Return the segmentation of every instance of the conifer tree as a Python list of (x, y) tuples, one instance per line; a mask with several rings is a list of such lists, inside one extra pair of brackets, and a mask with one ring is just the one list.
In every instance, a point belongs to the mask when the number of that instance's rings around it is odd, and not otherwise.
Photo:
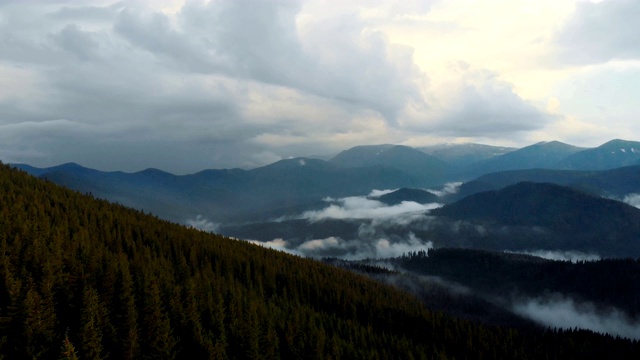
[(50, 349), (55, 337), (55, 314), (54, 309), (46, 306), (41, 296), (36, 289), (32, 287), (27, 292), (24, 300), (22, 313), (24, 317), (23, 326), (23, 339), (25, 344), (26, 356), (37, 358), (43, 355)]
[(101, 315), (102, 310), (99, 296), (96, 290), (90, 286), (86, 286), (83, 295), (83, 306), (81, 314), (81, 329), (79, 333), (82, 345), (83, 358), (94, 360), (100, 360), (106, 358), (103, 352), (103, 337)]
[(174, 348), (177, 342), (173, 335), (170, 319), (166, 312), (163, 304), (159, 286), (156, 279), (144, 279), (147, 281), (145, 295), (144, 318), (144, 324), (146, 332), (146, 350), (144, 357), (150, 359), (172, 359), (176, 356)]
[(138, 311), (136, 307), (136, 302), (133, 279), (131, 275), (126, 257), (122, 254), (119, 258), (120, 265), (119, 292), (118, 297), (119, 303), (118, 315), (119, 313), (118, 330), (120, 338), (119, 345), (123, 359), (138, 359), (140, 347), (139, 340)]
[(74, 346), (70, 340), (68, 336), (68, 331), (63, 341), (61, 348), (59, 360), (79, 360), (79, 358), (76, 351)]

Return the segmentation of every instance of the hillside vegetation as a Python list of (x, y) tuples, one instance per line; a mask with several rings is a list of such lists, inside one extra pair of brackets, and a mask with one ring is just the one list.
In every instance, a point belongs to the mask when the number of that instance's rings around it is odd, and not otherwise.
[(514, 295), (532, 297), (547, 295), (550, 293), (567, 295), (574, 299), (580, 299), (602, 305), (605, 309), (614, 307), (623, 310), (636, 319), (640, 319), (640, 259), (607, 259), (586, 262), (552, 261), (528, 255), (469, 249), (432, 249), (427, 253), (417, 252), (391, 260), (394, 265), (421, 275), (437, 276), (468, 287), (479, 293), (494, 296), (503, 296)]
[(525, 332), (479, 325), (430, 311), (408, 294), (344, 270), (177, 225), (133, 210), (61, 188), (0, 164), (0, 353), (5, 359), (59, 358), (106, 359), (173, 358), (196, 359), (374, 359), (481, 358), (486, 359), (525, 358), (638, 358), (640, 350), (638, 343), (582, 331), (553, 331)]

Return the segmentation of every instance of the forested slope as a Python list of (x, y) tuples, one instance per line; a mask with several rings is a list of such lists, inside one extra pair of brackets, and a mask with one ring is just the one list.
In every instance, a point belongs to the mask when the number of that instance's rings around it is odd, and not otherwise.
[(320, 359), (435, 358), (639, 358), (639, 344), (585, 331), (523, 333), (513, 330), (485, 327), (429, 311), (410, 295), (341, 269), (173, 224), (142, 213), (61, 188), (0, 164), (0, 354), (7, 359), (35, 358), (130, 359), (146, 358), (225, 359), (288, 358)]
[(553, 294), (564, 294), (574, 299), (592, 302), (606, 308), (615, 308), (623, 310), (636, 319), (640, 319), (640, 258), (610, 259), (574, 263), (567, 261), (552, 261), (528, 255), (469, 249), (442, 249), (432, 249), (428, 252), (415, 252), (389, 261), (396, 266), (418, 274), (436, 276), (468, 287), (477, 292), (492, 296), (523, 296), (532, 297)]

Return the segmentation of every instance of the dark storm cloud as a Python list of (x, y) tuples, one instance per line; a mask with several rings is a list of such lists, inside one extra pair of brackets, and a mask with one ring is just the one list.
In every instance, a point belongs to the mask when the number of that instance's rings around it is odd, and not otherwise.
[[(303, 1), (243, 1), (220, 0), (207, 2), (188, 1), (174, 12), (161, 12), (157, 3), (96, 1), (91, 3), (40, 1), (0, 2), (0, 79), (12, 79), (11, 92), (0, 92), (0, 124), (5, 132), (0, 157), (4, 162), (26, 162), (36, 166), (49, 166), (72, 160), (98, 169), (132, 171), (151, 166), (175, 172), (193, 172), (206, 168), (257, 166), (286, 156), (331, 153), (369, 141), (401, 142), (421, 131), (456, 136), (482, 133), (506, 133), (536, 128), (545, 118), (504, 84), (490, 79), (465, 79), (453, 95), (461, 104), (431, 105), (427, 77), (413, 61), (413, 49), (393, 43), (371, 23), (383, 20), (365, 18), (356, 10), (322, 16), (300, 17)], [(407, 12), (428, 11), (428, 6), (415, 3), (406, 9), (390, 6), (400, 20)], [(418, 109), (416, 124), (406, 119), (408, 109)]]
[(219, 65), (232, 75), (246, 77), (270, 84), (290, 87), (315, 95), (378, 111), (391, 123), (395, 123), (398, 112), (409, 101), (419, 101), (421, 97), (415, 79), (424, 76), (413, 63), (411, 50), (390, 44), (381, 33), (362, 31), (365, 25), (361, 19), (354, 15), (345, 15), (313, 23), (303, 35), (296, 24), (296, 16), (302, 5), (297, 1), (268, 2), (253, 0), (249, 4), (226, 0), (206, 4), (188, 3), (182, 10), (179, 19), (187, 31), (200, 37), (202, 46), (215, 49)]
[[(246, 111), (251, 105), (249, 97), (258, 90), (270, 95), (272, 86), (326, 99), (338, 108), (346, 106), (377, 111), (391, 122), (409, 98), (419, 99), (413, 80), (415, 69), (409, 53), (391, 56), (389, 43), (379, 34), (361, 35), (362, 29), (356, 17), (318, 24), (327, 27), (307, 32), (313, 42), (310, 46), (302, 44), (295, 21), (301, 4), (293, 1), (240, 3), (233, 1), (206, 2), (188, 2), (173, 20), (163, 13), (124, 3), (85, 7), (66, 2), (63, 7), (41, 6), (33, 2), (11, 4), (3, 9), (0, 40), (0, 61), (7, 66), (24, 68), (37, 80), (38, 96), (8, 100), (1, 112), (8, 115), (0, 124), (41, 123), (46, 125), (21, 127), (32, 133), (11, 137), (3, 156), (5, 161), (33, 161), (27, 156), (17, 158), (15, 154), (49, 154), (49, 165), (68, 160), (77, 154), (75, 162), (96, 151), (82, 149), (88, 144), (108, 154), (86, 164), (100, 168), (111, 166), (125, 170), (135, 170), (126, 160), (116, 161), (103, 158), (128, 159), (148, 153), (160, 155), (168, 148), (190, 150), (176, 151), (186, 157), (161, 167), (174, 171), (187, 168), (193, 171), (208, 167), (249, 166), (271, 149), (252, 139), (273, 132), (295, 134), (303, 140), (310, 135), (305, 120), (247, 118)], [(34, 151), (8, 151), (12, 144), (16, 146), (27, 138), (44, 140), (32, 144)], [(63, 123), (93, 130), (69, 144), (68, 139), (79, 134)], [(336, 33), (340, 32), (339, 49), (331, 49)], [(336, 124), (348, 124), (348, 120), (335, 119)], [(44, 139), (38, 130), (47, 127)], [(382, 90), (389, 87), (394, 91), (389, 94)]]

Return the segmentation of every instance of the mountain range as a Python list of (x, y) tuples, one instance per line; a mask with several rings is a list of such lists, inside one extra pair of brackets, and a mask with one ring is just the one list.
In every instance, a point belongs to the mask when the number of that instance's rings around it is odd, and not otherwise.
[[(71, 163), (49, 168), (37, 168), (24, 164), (13, 165), (40, 179), (28, 179), (14, 170), (0, 168), (8, 194), (3, 206), (12, 206), (1, 223), (11, 227), (0, 246), (4, 251), (5, 291), (0, 285), (0, 300), (10, 305), (0, 307), (0, 331), (16, 345), (6, 346), (0, 341), (0, 352), (15, 355), (54, 354), (51, 343), (82, 343), (82, 354), (104, 354), (100, 346), (131, 341), (117, 332), (123, 329), (146, 331), (154, 326), (148, 301), (171, 311), (162, 334), (164, 345), (148, 340), (135, 351), (189, 354), (240, 353), (259, 349), (255, 343), (245, 349), (244, 339), (270, 338), (280, 345), (267, 347), (275, 354), (308, 354), (314, 341), (301, 340), (299, 349), (279, 320), (258, 325), (258, 318), (286, 313), (269, 301), (307, 309), (309, 290), (334, 292), (319, 274), (311, 276), (323, 284), (310, 286), (305, 277), (287, 277), (284, 270), (264, 264), (288, 262), (266, 249), (235, 247), (232, 238), (239, 238), (301, 256), (341, 258), (336, 264), (413, 293), (428, 308), (494, 326), (515, 326), (522, 331), (537, 333), (540, 325), (556, 324), (540, 318), (544, 313), (580, 303), (585, 308), (569, 308), (573, 317), (599, 317), (617, 323), (614, 329), (591, 324), (584, 327), (638, 339), (636, 296), (639, 290), (626, 281), (638, 272), (636, 260), (610, 259), (640, 257), (640, 209), (626, 203), (640, 196), (640, 143), (615, 139), (594, 149), (584, 149), (558, 142), (545, 142), (518, 149), (469, 144), (421, 149), (395, 145), (360, 146), (343, 151), (331, 159), (291, 158), (253, 169), (211, 169), (188, 175), (175, 175), (155, 168), (133, 173), (99, 171)], [(376, 318), (390, 298), (366, 310), (350, 310), (323, 295), (320, 307), (294, 316), (332, 316), (333, 321), (349, 321), (360, 330), (363, 320), (386, 325), (390, 320)], [(113, 301), (113, 281), (127, 275), (126, 266), (135, 266), (136, 302), (143, 310), (138, 325), (122, 322), (128, 309), (122, 299)], [(47, 332), (21, 338), (30, 307), (54, 304), (54, 319), (44, 319)], [(105, 331), (102, 344), (87, 345), (86, 316), (94, 316)], [(198, 296), (198, 306), (188, 302), (197, 287), (204, 294), (211, 294), (206, 277), (228, 292), (223, 299)], [(363, 344), (387, 342), (395, 354), (405, 351), (376, 327), (370, 339), (359, 335)], [(194, 310), (202, 306), (220, 312), (221, 306), (233, 312), (220, 324)], [(593, 266), (541, 260), (539, 256), (564, 259), (603, 259)], [(616, 283), (623, 298), (602, 294), (611, 283), (602, 279), (625, 273)], [(16, 279), (30, 276), (34, 284), (57, 284), (57, 293), (50, 293), (51, 286), (20, 287)], [(144, 214), (148, 213), (230, 238), (184, 228)], [(69, 280), (81, 275), (82, 286), (50, 276), (66, 269)], [(396, 326), (390, 331), (408, 344), (416, 339)], [(308, 274), (296, 267), (314, 268), (312, 263), (287, 264), (287, 271)], [(370, 354), (358, 352), (339, 341), (351, 358), (367, 358)], [(413, 313), (399, 315), (416, 324), (431, 321)], [(16, 307), (12, 288), (19, 290), (25, 306)], [(52, 182), (93, 196), (85, 196), (56, 188)], [(68, 336), (55, 317), (71, 321)], [(114, 306), (115, 316), (90, 315)], [(62, 262), (37, 263), (55, 253)], [(137, 213), (92, 197), (145, 211)], [(366, 288), (356, 279), (341, 275), (347, 283)], [(432, 352), (433, 348), (416, 345), (414, 353)], [(204, 266), (209, 275), (188, 278)], [(317, 329), (305, 328), (308, 333), (322, 333), (328, 329), (320, 325)], [(52, 243), (45, 248), (36, 246), (41, 238)], [(239, 295), (249, 307), (233, 305)], [(161, 271), (164, 285), (154, 288)], [(151, 273), (145, 270), (147, 261), (155, 267)], [(367, 261), (383, 264), (384, 268), (368, 265)], [(356, 295), (349, 302), (365, 303)], [(321, 353), (334, 351), (322, 344)], [(261, 335), (247, 330), (258, 326)], [(350, 264), (344, 260), (370, 259)], [(82, 314), (74, 315), (72, 308), (82, 309)], [(174, 330), (165, 331), (170, 320)], [(272, 289), (287, 288), (282, 294)], [(228, 338), (213, 337), (214, 332)]]
[(329, 216), (318, 221), (307, 217), (236, 225), (220, 226), (219, 231), (228, 236), (268, 242), (278, 238), (286, 242), (287, 249), (312, 256), (333, 256), (351, 258), (362, 258), (374, 255), (382, 256), (383, 252), (369, 254), (368, 248), (378, 246), (382, 238), (388, 243), (387, 247), (423, 248), (427, 246), (439, 248), (445, 247), (470, 248), (501, 251), (540, 252), (575, 252), (597, 258), (604, 257), (640, 257), (640, 210), (622, 202), (600, 197), (569, 187), (547, 183), (521, 182), (501, 189), (476, 193), (457, 201), (429, 211), (408, 212), (381, 218), (335, 217)]
[[(422, 301), (412, 293), (336, 267), (175, 224), (141, 212), (63, 188), (0, 164), (0, 264), (0, 357), (13, 359), (142, 358), (173, 359), (246, 359), (345, 358), (349, 359), (474, 358), (481, 354), (497, 359), (526, 354), (523, 358), (549, 358), (559, 354), (564, 358), (607, 357), (637, 359), (640, 349), (636, 341), (585, 330), (548, 329), (529, 323), (514, 329), (510, 323), (489, 326), (433, 310), (446, 308), (452, 295)], [(161, 184), (173, 181), (165, 172), (147, 171), (143, 175)], [(476, 312), (484, 310), (487, 303), (458, 301), (457, 306), (482, 306)], [(72, 166), (77, 173), (92, 172)], [(501, 322), (513, 318), (501, 316)]]
[[(428, 148), (420, 149), (397, 145), (358, 146), (344, 151), (327, 161), (308, 158), (292, 158), (254, 169), (231, 169), (205, 170), (191, 175), (175, 175), (156, 169), (149, 169), (134, 173), (104, 172), (83, 167), (73, 163), (47, 168), (35, 168), (25, 164), (13, 164), (33, 175), (73, 189), (156, 214), (164, 218), (183, 223), (200, 216), (217, 223), (237, 223), (249, 221), (261, 221), (284, 216), (291, 216), (318, 204), (322, 198), (365, 195), (373, 189), (422, 188), (436, 189), (448, 182), (469, 181), (483, 175), (501, 171), (546, 168), (556, 170), (574, 170), (593, 171), (640, 164), (640, 142), (613, 140), (596, 148), (584, 149), (555, 141), (540, 143), (518, 149), (475, 144), (450, 145), (438, 149)], [(491, 190), (494, 185), (469, 182), (460, 194), (470, 194), (473, 185), (479, 190)], [(548, 173), (551, 178), (558, 174), (559, 181), (575, 173)], [(621, 189), (605, 189), (622, 197)], [(597, 182), (585, 186), (599, 186)]]

